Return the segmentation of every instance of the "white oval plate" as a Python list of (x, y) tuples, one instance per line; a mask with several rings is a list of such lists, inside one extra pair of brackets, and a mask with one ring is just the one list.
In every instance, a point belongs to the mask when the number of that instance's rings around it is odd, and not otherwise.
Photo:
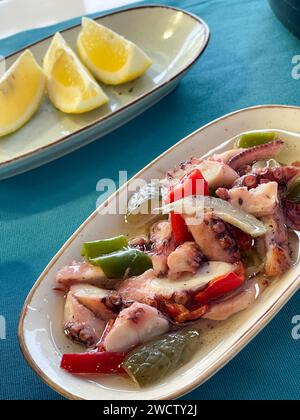
[[(108, 104), (94, 111), (81, 115), (71, 115), (64, 114), (57, 110), (46, 99), (39, 111), (29, 123), (14, 134), (0, 138), (0, 180), (10, 177), (34, 168), (58, 158), (79, 148), (103, 136), (119, 127), (143, 112), (174, 90), (182, 77), (200, 57), (207, 45), (210, 34), (208, 26), (198, 17), (181, 10), (165, 6), (140, 6), (102, 16), (95, 20), (116, 31), (134, 42), (146, 51), (153, 61), (153, 65), (145, 75), (130, 83), (121, 86), (104, 88), (110, 100)], [(51, 41), (52, 36), (29, 46), (37, 59), (41, 63)], [(76, 40), (82, 25), (78, 25), (62, 32), (68, 43), (76, 50)], [(7, 69), (18, 57), (22, 50), (6, 58)]]
[[(206, 331), (202, 336), (202, 344), (192, 360), (163, 381), (148, 388), (138, 390), (126, 379), (109, 376), (103, 376), (87, 378), (73, 376), (61, 370), (59, 366), (62, 353), (79, 350), (64, 337), (62, 326), (63, 298), (52, 290), (55, 284), (56, 271), (80, 256), (81, 247), (83, 242), (117, 235), (121, 233), (130, 234), (123, 215), (101, 215), (96, 210), (70, 239), (50, 263), (34, 286), (26, 301), (20, 318), (19, 329), (19, 337), (22, 350), (29, 364), (44, 381), (62, 395), (71, 399), (103, 399), (107, 400), (168, 399), (179, 397), (206, 381), (235, 356), (278, 312), (297, 290), (300, 284), (299, 264), (270, 286), (253, 306), (225, 322), (216, 324), (215, 329)], [(234, 137), (242, 132), (250, 130), (267, 129), (286, 130), (296, 133), (300, 131), (300, 108), (277, 106), (263, 106), (243, 110), (226, 116), (209, 124), (192, 134), (170, 149), (139, 173), (130, 183), (137, 177), (147, 180), (160, 178), (168, 169), (192, 156), (201, 156), (220, 146), (226, 140)], [(100, 210), (118, 198), (124, 190), (125, 186), (101, 206)], [(281, 132), (281, 138), (290, 139), (289, 133)]]

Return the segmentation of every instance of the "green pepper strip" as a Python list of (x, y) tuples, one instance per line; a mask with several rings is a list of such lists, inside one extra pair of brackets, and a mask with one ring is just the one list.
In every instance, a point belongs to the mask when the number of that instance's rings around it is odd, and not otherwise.
[(236, 144), (237, 148), (249, 148), (261, 145), (272, 142), (276, 139), (276, 133), (274, 132), (254, 132), (250, 133), (247, 133), (242, 135), (238, 140)]
[(88, 259), (88, 260), (96, 258), (106, 254), (109, 254), (113, 252), (119, 251), (127, 247), (128, 247), (128, 240), (124, 235), (109, 239), (90, 242), (83, 243), (82, 255)]
[(138, 385), (142, 387), (152, 384), (165, 377), (192, 359), (199, 345), (200, 333), (196, 330), (182, 330), (167, 334), (143, 345), (135, 349), (126, 357), (121, 366), (128, 374), (133, 381)]
[(107, 278), (122, 278), (126, 275), (131, 276), (137, 276), (142, 274), (149, 269), (152, 268), (152, 261), (150, 257), (142, 252), (138, 250), (134, 249), (127, 249), (119, 251), (107, 255), (103, 255), (90, 261), (94, 264), (100, 266)]

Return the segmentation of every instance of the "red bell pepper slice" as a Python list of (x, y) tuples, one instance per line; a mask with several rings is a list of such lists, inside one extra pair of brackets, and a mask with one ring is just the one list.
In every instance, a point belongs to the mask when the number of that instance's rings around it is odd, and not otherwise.
[(173, 212), (171, 212), (170, 217), (171, 224), (172, 226), (173, 236), (176, 244), (179, 245), (185, 242), (192, 241), (193, 239), (191, 234), (188, 229), (186, 224), (182, 216)]
[[(209, 195), (209, 188), (207, 183), (199, 169), (196, 169), (191, 172), (180, 179), (178, 183), (170, 189), (168, 196), (165, 203), (172, 203), (181, 199), (189, 196), (200, 195), (200, 193), (204, 195)], [(177, 245), (179, 245), (185, 242), (192, 240), (192, 236), (188, 230), (187, 226), (182, 216), (173, 212), (172, 211), (170, 216), (174, 239)]]
[(165, 303), (164, 308), (165, 312), (178, 324), (199, 319), (206, 313), (208, 309), (208, 305), (201, 306), (192, 310), (187, 309), (184, 305), (173, 303)]
[(61, 364), (61, 368), (71, 373), (78, 374), (117, 374), (125, 373), (121, 365), (124, 360), (126, 356), (126, 353), (98, 352), (93, 353), (71, 354), (67, 354), (63, 355)]
[(224, 276), (219, 277), (209, 283), (208, 287), (204, 290), (200, 292), (195, 296), (195, 300), (202, 305), (206, 304), (210, 301), (225, 295), (241, 287), (245, 280), (245, 276), (243, 274), (239, 274), (232, 272)]
[(195, 169), (180, 179), (178, 183), (171, 187), (166, 201), (167, 204), (172, 203), (179, 200), (189, 196), (193, 196), (200, 195), (209, 196), (209, 189), (207, 181), (204, 178), (200, 170), (199, 169)]

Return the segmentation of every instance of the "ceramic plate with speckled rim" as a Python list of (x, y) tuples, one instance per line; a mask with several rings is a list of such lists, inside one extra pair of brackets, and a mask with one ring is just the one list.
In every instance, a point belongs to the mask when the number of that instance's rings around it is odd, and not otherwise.
[[(153, 64), (146, 74), (134, 81), (120, 86), (103, 86), (110, 100), (108, 104), (98, 109), (88, 113), (79, 115), (68, 115), (56, 110), (46, 99), (39, 111), (28, 124), (15, 133), (0, 139), (0, 180), (16, 175), (39, 166), (80, 148), (114, 130), (143, 112), (174, 90), (182, 77), (200, 57), (207, 45), (210, 34), (208, 26), (199, 18), (185, 11), (165, 6), (141, 6), (127, 9), (96, 18), (96, 21), (114, 30), (137, 44), (152, 58)], [(34, 54), (40, 64), (51, 42), (51, 36), (28, 47)], [(82, 25), (78, 25), (62, 32), (65, 39), (76, 50), (76, 40)], [(6, 58), (7, 69), (18, 58), (22, 50)]]
[[(57, 270), (74, 260), (80, 258), (80, 253), (83, 242), (98, 239), (97, 232), (101, 232), (101, 237), (111, 237), (119, 234), (132, 235), (122, 215), (101, 215), (95, 211), (69, 240), (50, 263), (35, 284), (26, 301), (20, 318), (19, 329), (20, 344), (25, 357), (32, 368), (48, 385), (67, 398), (74, 399), (132, 400), (145, 399), (173, 399), (183, 395), (206, 381), (226, 364), (254, 338), (278, 312), (300, 287), (299, 262), (283, 276), (272, 283), (253, 306), (224, 322), (215, 323), (213, 330), (204, 323), (201, 345), (189, 363), (153, 386), (143, 389), (138, 389), (128, 380), (123, 377), (109, 376), (79, 377), (73, 376), (60, 369), (60, 361), (63, 353), (79, 350), (65, 338), (62, 327), (63, 297), (53, 291)], [(300, 120), (300, 108), (279, 106), (263, 106), (242, 110), (219, 119), (193, 133), (166, 152), (140, 172), (130, 183), (137, 177), (147, 180), (160, 178), (168, 169), (193, 156), (202, 156), (211, 152), (232, 148), (232, 141), (226, 141), (245, 131), (263, 129), (280, 131), (281, 139), (289, 141), (293, 138), (292, 155), (300, 157)], [(102, 209), (121, 195), (126, 185), (99, 208)]]

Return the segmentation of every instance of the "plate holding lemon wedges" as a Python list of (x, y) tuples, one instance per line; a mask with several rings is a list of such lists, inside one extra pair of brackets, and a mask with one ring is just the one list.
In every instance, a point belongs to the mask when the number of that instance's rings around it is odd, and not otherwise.
[(160, 100), (174, 89), (184, 75), (198, 59), (207, 46), (210, 34), (207, 25), (199, 18), (179, 9), (163, 6), (142, 6), (111, 13), (94, 19), (83, 18), (82, 23), (30, 45), (27, 50), (22, 50), (5, 57), (6, 66), (8, 70), (0, 79), (0, 180), (34, 168), (71, 152), (109, 133), (135, 117)]
[(0, 137), (17, 130), (30, 120), (39, 107), (43, 96), (46, 80), (49, 99), (56, 108), (65, 113), (78, 114), (91, 111), (107, 103), (109, 99), (84, 64), (88, 67), (95, 76), (103, 83), (117, 85), (131, 81), (143, 75), (152, 64), (151, 59), (137, 46), (106, 27), (88, 18), (83, 18), (82, 25), (82, 30), (79, 35), (77, 43), (82, 63), (73, 50), (69, 47), (61, 34), (57, 32), (43, 60), (43, 71), (39, 66), (30, 50), (27, 50), (4, 76), (0, 84), (0, 108), (6, 110), (0, 118)]

